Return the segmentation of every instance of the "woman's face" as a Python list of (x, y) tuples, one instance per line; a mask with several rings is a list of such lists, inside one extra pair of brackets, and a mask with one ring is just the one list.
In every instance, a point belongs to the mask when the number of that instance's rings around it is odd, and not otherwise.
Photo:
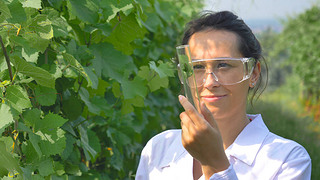
[[(205, 102), (207, 107), (213, 114), (215, 118), (229, 118), (236, 115), (245, 113), (246, 109), (246, 103), (249, 86), (253, 79), (253, 76), (259, 75), (259, 73), (254, 71), (253, 75), (249, 79), (237, 84), (231, 85), (222, 85), (217, 82), (212, 75), (208, 75), (204, 84), (200, 87), (198, 89), (200, 100)], [(189, 41), (190, 50), (191, 50), (192, 59), (208, 59), (225, 57), (240, 58), (244, 56), (239, 52), (238, 47), (238, 39), (236, 34), (232, 32), (221, 30), (207, 30), (205, 31), (198, 32), (192, 35)]]

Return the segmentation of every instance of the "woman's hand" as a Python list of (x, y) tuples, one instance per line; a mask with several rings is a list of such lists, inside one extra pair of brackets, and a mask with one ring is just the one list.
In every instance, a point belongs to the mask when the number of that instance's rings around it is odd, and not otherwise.
[(206, 179), (212, 176), (214, 173), (225, 170), (229, 167), (229, 162), (225, 154), (223, 146), (223, 142), (217, 125), (215, 121), (211, 112), (207, 108), (204, 102), (200, 103), (201, 114), (197, 112), (197, 111), (194, 107), (184, 96), (180, 95), (179, 100), (185, 111), (180, 114), (182, 133), (182, 143), (185, 148), (189, 153), (192, 156), (196, 159), (201, 163), (203, 172), (206, 178)]

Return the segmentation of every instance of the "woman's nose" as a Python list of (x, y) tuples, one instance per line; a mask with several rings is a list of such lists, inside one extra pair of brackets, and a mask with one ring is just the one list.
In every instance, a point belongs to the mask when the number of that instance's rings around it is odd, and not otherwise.
[(213, 72), (209, 73), (208, 73), (205, 79), (204, 86), (206, 88), (210, 88), (218, 86), (220, 86), (220, 85), (217, 78)]

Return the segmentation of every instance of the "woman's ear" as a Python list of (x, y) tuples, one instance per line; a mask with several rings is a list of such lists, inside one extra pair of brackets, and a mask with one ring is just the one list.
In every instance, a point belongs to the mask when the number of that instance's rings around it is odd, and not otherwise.
[(249, 83), (250, 81), (249, 87), (252, 88), (255, 86), (259, 79), (261, 70), (261, 65), (259, 61), (258, 60), (253, 71), (250, 78)]

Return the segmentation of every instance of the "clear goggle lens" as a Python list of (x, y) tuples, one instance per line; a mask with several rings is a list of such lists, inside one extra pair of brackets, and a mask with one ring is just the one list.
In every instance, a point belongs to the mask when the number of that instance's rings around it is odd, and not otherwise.
[[(255, 64), (255, 58), (216, 58), (214, 59), (209, 59), (193, 60), (189, 65), (192, 67), (197, 88), (203, 86), (207, 79), (209, 75), (217, 82), (222, 85), (231, 85), (239, 83), (249, 78), (253, 71)], [(181, 70), (178, 64), (179, 72), (180, 74)], [(193, 83), (188, 83), (192, 87)], [(190, 75), (190, 79), (187, 82), (192, 80)]]

